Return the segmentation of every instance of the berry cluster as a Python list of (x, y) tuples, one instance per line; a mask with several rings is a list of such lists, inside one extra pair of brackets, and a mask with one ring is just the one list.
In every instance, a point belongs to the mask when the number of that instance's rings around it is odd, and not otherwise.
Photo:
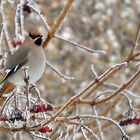
[(131, 124), (138, 124), (139, 126), (140, 122), (140, 118), (139, 117), (136, 117), (132, 118), (128, 118), (121, 121), (120, 120), (120, 124), (119, 122), (120, 126), (123, 126)]
[(39, 113), (43, 112), (52, 111), (54, 110), (54, 108), (52, 104), (47, 104), (47, 105), (43, 103), (35, 105), (30, 109), (31, 114), (32, 113)]

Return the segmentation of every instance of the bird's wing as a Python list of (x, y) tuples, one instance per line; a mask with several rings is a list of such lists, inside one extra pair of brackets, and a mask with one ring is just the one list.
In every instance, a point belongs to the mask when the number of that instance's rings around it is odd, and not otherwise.
[(4, 71), (5, 71), (3, 76), (2, 77), (0, 81), (0, 84), (4, 82), (12, 73), (14, 73), (20, 69), (28, 60), (28, 58), (30, 54), (30, 48), (24, 47), (22, 45), (22, 47), (18, 49), (15, 53), (10, 56), (9, 57), (7, 60), (7, 61), (5, 65)]
[(17, 65), (26, 63), (27, 60), (28, 62), (28, 57), (30, 53), (30, 50), (32, 50), (28, 47), (21, 46), (23, 47), (20, 48), (10, 56), (9, 56), (5, 65), (5, 69), (12, 69), (16, 67)]

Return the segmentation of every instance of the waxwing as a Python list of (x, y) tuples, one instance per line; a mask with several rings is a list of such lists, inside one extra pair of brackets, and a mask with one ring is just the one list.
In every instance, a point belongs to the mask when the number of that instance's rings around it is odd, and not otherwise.
[(46, 63), (46, 59), (44, 51), (42, 47), (43, 36), (42, 35), (32, 36), (30, 33), (25, 39), (22, 46), (15, 52), (11, 55), (8, 58), (6, 62), (5, 66), (3, 70), (4, 74), (0, 82), (1, 85), (3, 82), (3, 85), (0, 92), (0, 97), (5, 93), (6, 93), (12, 89), (16, 86), (20, 87), (25, 85), (24, 78), (25, 78), (25, 74), (23, 70), (24, 65), (26, 67), (27, 65), (28, 69), (27, 72), (29, 76), (29, 83), (33, 83), (39, 80), (41, 77), (45, 69)]

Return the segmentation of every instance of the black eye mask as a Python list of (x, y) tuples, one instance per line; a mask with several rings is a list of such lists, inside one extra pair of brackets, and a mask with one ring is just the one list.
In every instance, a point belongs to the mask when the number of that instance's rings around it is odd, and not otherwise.
[(40, 35), (38, 35), (40, 36), (35, 39), (35, 44), (39, 46), (42, 44), (43, 39), (41, 38), (44, 36)]

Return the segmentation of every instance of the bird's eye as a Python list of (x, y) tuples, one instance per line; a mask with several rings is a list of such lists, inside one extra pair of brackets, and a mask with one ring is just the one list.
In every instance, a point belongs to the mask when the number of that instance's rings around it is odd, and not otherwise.
[(41, 38), (44, 36), (41, 35), (35, 39), (35, 44), (39, 46), (42, 44), (43, 39)]

